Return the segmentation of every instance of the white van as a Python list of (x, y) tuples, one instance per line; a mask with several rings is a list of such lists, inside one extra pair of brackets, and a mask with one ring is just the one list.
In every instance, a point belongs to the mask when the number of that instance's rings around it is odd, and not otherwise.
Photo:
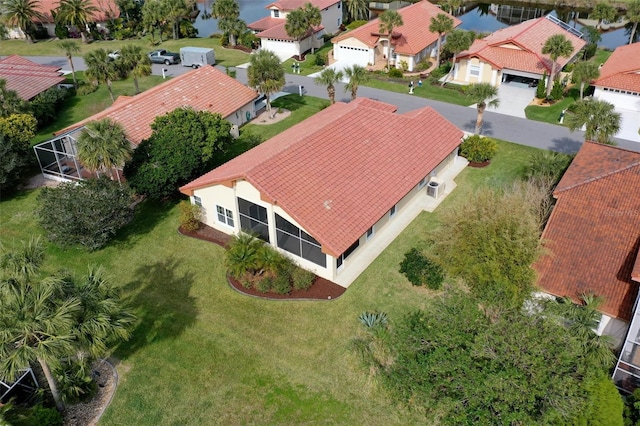
[(215, 65), (215, 54), (214, 49), (210, 48), (192, 47), (184, 47), (180, 49), (180, 57), (182, 65), (194, 68), (198, 68), (205, 65)]

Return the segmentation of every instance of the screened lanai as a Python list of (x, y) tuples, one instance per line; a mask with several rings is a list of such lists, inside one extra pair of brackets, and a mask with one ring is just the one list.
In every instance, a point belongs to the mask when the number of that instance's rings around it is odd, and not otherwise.
[(34, 146), (34, 150), (44, 177), (49, 179), (66, 181), (73, 180), (80, 180), (90, 175), (82, 166), (77, 159), (76, 139), (85, 127), (81, 127)]

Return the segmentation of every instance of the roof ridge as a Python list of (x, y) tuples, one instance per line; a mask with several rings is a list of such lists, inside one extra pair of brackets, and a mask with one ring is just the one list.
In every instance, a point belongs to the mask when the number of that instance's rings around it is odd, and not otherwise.
[(554, 192), (558, 193), (565, 192), (569, 190), (574, 189), (580, 186), (591, 183), (598, 180), (604, 179), (613, 175), (626, 171), (635, 167), (640, 167), (640, 159), (633, 163), (619, 169), (613, 170), (598, 176), (592, 177), (582, 181), (555, 191)]

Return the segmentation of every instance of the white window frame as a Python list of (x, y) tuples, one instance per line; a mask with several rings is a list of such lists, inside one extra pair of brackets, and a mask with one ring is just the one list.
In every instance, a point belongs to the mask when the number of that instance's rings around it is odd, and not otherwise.
[(280, 18), (280, 11), (278, 10), (273, 10), (273, 17), (276, 18)]
[(197, 206), (202, 207), (202, 201), (200, 197), (194, 195), (193, 198), (193, 204)]
[(395, 216), (397, 212), (397, 205), (393, 205), (389, 211), (389, 217), (391, 218)]
[(481, 70), (481, 65), (479, 65), (469, 64), (469, 76), (473, 77), (480, 78)]
[(235, 222), (232, 211), (220, 205), (216, 205), (216, 215), (217, 221), (233, 228), (235, 227)]
[(366, 231), (366, 239), (367, 241), (371, 239), (375, 234), (375, 225), (374, 225)]

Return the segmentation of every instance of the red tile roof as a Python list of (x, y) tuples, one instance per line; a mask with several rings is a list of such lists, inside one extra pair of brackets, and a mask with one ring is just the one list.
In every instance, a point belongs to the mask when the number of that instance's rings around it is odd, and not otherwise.
[(478, 57), (499, 69), (504, 68), (539, 74), (551, 72), (552, 64), (551, 58), (547, 55), (542, 54), (543, 45), (551, 35), (562, 34), (571, 42), (574, 48), (572, 55), (568, 58), (562, 57), (558, 58), (556, 68), (558, 72), (586, 45), (586, 41), (565, 30), (555, 23), (545, 17), (524, 21), (523, 23), (499, 30), (482, 39), (475, 40), (469, 50), (459, 54), (458, 59), (473, 57)]
[[(256, 34), (257, 37), (262, 38), (269, 38), (281, 40), (296, 40), (287, 34), (285, 27), (287, 21), (282, 19), (280, 24), (264, 30)], [(316, 33), (324, 29), (323, 25), (316, 26), (305, 35), (302, 39), (308, 38), (311, 34)]]
[(257, 31), (263, 31), (271, 28), (276, 26), (283, 25), (283, 19), (279, 18), (275, 18), (268, 16), (247, 25), (248, 28)]
[(569, 296), (577, 302), (580, 294), (591, 292), (604, 298), (604, 303), (600, 310), (610, 316), (629, 321), (638, 291), (639, 283), (632, 280), (632, 275), (639, 271), (640, 229), (640, 153), (600, 144), (587, 142), (582, 147), (555, 190), (556, 204), (542, 236), (550, 253), (545, 255), (536, 263), (535, 268), (539, 273), (538, 286), (546, 292), (559, 296)]
[(360, 98), (347, 104), (339, 102), (331, 106), (184, 186), (179, 190), (191, 196), (194, 190), (236, 180), (246, 180), (259, 190), (262, 198), (281, 207), (321, 244), (324, 252), (334, 256), (340, 255), (382, 217), (460, 144), (463, 133), (431, 108), (426, 106), (417, 113), (406, 115), (394, 114), (395, 106), (368, 99)]
[(283, 11), (289, 11), (304, 7), (306, 3), (312, 3), (316, 7), (323, 10), (343, 0), (282, 0), (271, 3), (264, 8), (269, 9), (276, 8)]
[(257, 98), (257, 92), (211, 66), (196, 69), (174, 78), (132, 97), (118, 98), (115, 103), (103, 111), (94, 115), (56, 133), (61, 134), (80, 127), (89, 122), (108, 117), (122, 125), (129, 141), (136, 145), (151, 135), (152, 131), (150, 127), (156, 116), (160, 116), (184, 106), (188, 106), (198, 110), (206, 110), (227, 117)]
[(604, 87), (631, 91), (640, 93), (640, 41), (632, 44), (618, 47), (604, 64), (600, 70), (600, 77), (594, 81), (593, 85)]
[[(112, 18), (118, 18), (120, 15), (120, 11), (115, 1), (116, 0), (91, 0), (90, 3), (99, 9), (92, 17), (92, 22), (104, 22)], [(60, 0), (39, 0), (38, 5), (38, 11), (45, 17), (44, 22), (49, 23), (53, 23), (54, 21), (51, 11), (59, 7), (60, 5)]]
[(12, 55), (0, 60), (0, 79), (6, 80), (8, 90), (15, 90), (19, 97), (25, 100), (30, 100), (40, 93), (63, 82), (65, 78), (62, 74), (60, 67), (54, 66), (41, 65), (24, 58), (17, 55)]
[[(410, 55), (414, 55), (420, 52), (430, 45), (437, 41), (438, 34), (429, 31), (430, 22), (431, 18), (441, 14), (445, 14), (453, 19), (455, 28), (462, 23), (460, 20), (429, 2), (424, 0), (400, 9), (397, 11), (401, 15), (404, 25), (394, 28), (392, 42), (395, 51), (400, 54)], [(380, 39), (379, 28), (379, 17), (368, 23), (351, 31), (341, 34), (331, 40), (334, 44), (352, 37), (356, 38), (370, 47), (374, 48)], [(396, 38), (396, 33), (400, 36)]]

